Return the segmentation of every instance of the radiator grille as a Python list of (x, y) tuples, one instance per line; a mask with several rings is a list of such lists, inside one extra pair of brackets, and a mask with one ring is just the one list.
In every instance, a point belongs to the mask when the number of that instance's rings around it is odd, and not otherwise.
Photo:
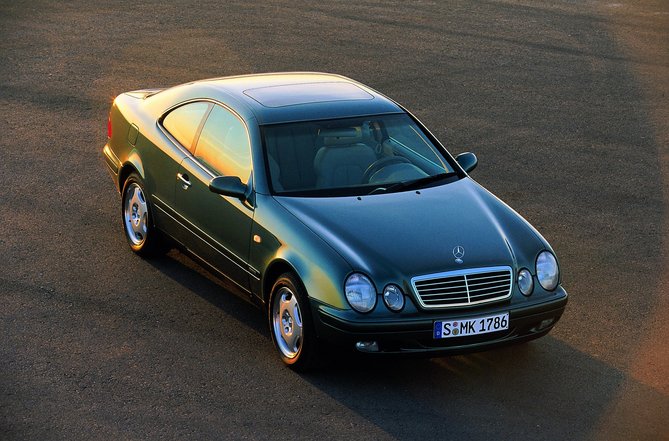
[(466, 306), (502, 300), (510, 297), (512, 285), (512, 271), (510, 267), (475, 268), (415, 277), (411, 281), (419, 301), (424, 308), (442, 308)]

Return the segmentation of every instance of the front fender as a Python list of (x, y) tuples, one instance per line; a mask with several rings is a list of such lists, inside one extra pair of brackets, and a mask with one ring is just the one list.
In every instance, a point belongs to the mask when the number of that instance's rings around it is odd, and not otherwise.
[(337, 252), (302, 223), (270, 196), (258, 194), (253, 231), (254, 241), (251, 245), (250, 260), (252, 266), (261, 270), (261, 284), (254, 290), (265, 302), (274, 282), (280, 274), (289, 270), (294, 272), (300, 279), (309, 297), (338, 309), (351, 309), (345, 299), (343, 289), (344, 278), (353, 270), (350, 266)]
[(350, 309), (344, 298), (343, 291), (344, 278), (350, 270), (346, 270), (342, 271), (338, 262), (332, 262), (321, 257), (309, 258), (303, 254), (297, 252), (294, 248), (282, 247), (277, 254), (277, 258), (289, 263), (304, 285), (309, 297), (339, 309)]

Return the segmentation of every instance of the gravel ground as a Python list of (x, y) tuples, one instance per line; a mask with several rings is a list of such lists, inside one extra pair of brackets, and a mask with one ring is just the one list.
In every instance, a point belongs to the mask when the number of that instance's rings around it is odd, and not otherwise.
[[(317, 439), (603, 439), (669, 439), (669, 243), (669, 7), (664, 0), (616, 3), (581, 1), (307, 1), (57, 2), (0, 0), (0, 439)], [(145, 261), (131, 254), (119, 229), (119, 201), (102, 160), (108, 110), (113, 96), (128, 90), (233, 74), (291, 70), (338, 72), (364, 82), (407, 105), (453, 152), (476, 151), (481, 163), (472, 176), (520, 212), (546, 236), (558, 253), (571, 303), (561, 322), (549, 336), (529, 344), (473, 355), (427, 360), (340, 359), (321, 371), (300, 376), (283, 367), (275, 353), (261, 312), (228, 292), (226, 285), (176, 250), (157, 260)]]

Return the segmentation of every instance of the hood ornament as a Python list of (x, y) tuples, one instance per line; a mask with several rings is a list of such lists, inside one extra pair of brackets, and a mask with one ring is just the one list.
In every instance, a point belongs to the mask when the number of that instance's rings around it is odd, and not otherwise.
[(463, 258), (465, 254), (465, 248), (459, 245), (453, 249), (453, 254), (455, 258), (455, 262), (459, 264), (463, 263), (462, 257)]

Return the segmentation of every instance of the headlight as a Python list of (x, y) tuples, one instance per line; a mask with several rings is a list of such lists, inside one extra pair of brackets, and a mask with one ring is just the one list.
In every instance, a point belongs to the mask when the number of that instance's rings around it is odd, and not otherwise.
[(345, 294), (349, 303), (356, 311), (364, 313), (370, 311), (374, 308), (376, 301), (376, 291), (374, 286), (370, 280), (365, 275), (358, 273), (354, 273), (349, 275), (345, 283)]
[(532, 294), (533, 288), (533, 279), (531, 274), (529, 270), (524, 268), (519, 271), (518, 276), (518, 285), (520, 290), (523, 295), (528, 296)]
[(396, 312), (402, 310), (405, 301), (403, 292), (401, 290), (398, 286), (391, 284), (385, 287), (383, 294), (383, 299), (386, 306), (391, 310)]
[(559, 272), (557, 262), (553, 254), (547, 251), (543, 251), (539, 255), (536, 262), (536, 271), (539, 282), (544, 289), (551, 291), (557, 287), (559, 279)]

